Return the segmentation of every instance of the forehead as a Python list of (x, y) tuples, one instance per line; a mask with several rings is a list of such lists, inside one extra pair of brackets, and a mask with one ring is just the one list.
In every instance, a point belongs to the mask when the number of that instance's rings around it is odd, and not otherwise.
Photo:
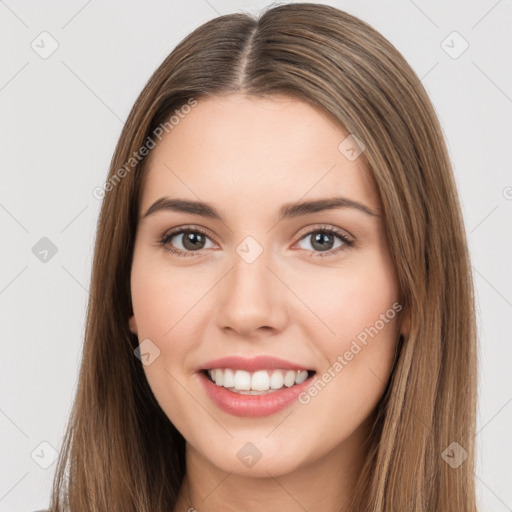
[(141, 210), (163, 195), (171, 196), (176, 195), (222, 203), (244, 198), (256, 208), (270, 201), (287, 202), (303, 199), (313, 199), (342, 194), (378, 209), (378, 199), (363, 153), (357, 158), (347, 158), (346, 147), (354, 142), (349, 133), (330, 116), (307, 103), (291, 97), (278, 95), (267, 98), (248, 97), (239, 94), (219, 97), (202, 98), (186, 114), (181, 113), (178, 120), (152, 151), (144, 182)]

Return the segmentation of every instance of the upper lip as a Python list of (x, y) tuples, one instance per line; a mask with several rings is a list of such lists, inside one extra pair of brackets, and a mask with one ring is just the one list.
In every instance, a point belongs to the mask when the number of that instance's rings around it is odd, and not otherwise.
[(198, 369), (198, 371), (207, 370), (217, 368), (224, 368), (241, 369), (250, 372), (266, 369), (280, 369), (303, 370), (311, 370), (311, 369), (299, 364), (271, 356), (262, 355), (250, 358), (245, 358), (238, 356), (229, 356), (213, 360), (207, 362)]

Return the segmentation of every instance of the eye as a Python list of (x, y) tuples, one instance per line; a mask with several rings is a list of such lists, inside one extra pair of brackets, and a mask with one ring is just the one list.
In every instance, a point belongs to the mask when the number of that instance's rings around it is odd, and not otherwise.
[[(194, 252), (197, 252), (203, 249), (207, 249), (207, 240), (211, 240), (204, 230), (197, 228), (181, 228), (164, 234), (159, 243), (166, 248), (168, 252), (182, 256), (195, 256)], [(182, 248), (175, 249), (174, 245), (175, 241), (171, 246), (172, 239), (178, 240), (178, 244), (181, 244)]]
[[(306, 235), (302, 237), (298, 243), (309, 240), (310, 249), (306, 247), (306, 249), (315, 251), (312, 257), (323, 257), (339, 253), (339, 252), (351, 247), (354, 246), (354, 241), (348, 238), (348, 237), (345, 233), (338, 229), (330, 226), (322, 226), (309, 231)], [(336, 246), (336, 237), (341, 242)]]

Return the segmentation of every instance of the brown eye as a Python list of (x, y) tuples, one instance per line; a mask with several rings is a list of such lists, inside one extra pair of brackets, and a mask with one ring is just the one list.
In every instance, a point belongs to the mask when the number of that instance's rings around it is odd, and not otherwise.
[[(188, 231), (183, 233), (176, 236), (181, 236), (181, 243), (186, 250), (196, 250), (203, 249), (205, 244), (206, 238), (203, 234), (196, 232)], [(173, 239), (175, 235), (174, 234)]]
[[(306, 235), (302, 236), (299, 242), (305, 241), (309, 242), (310, 247), (301, 247), (304, 249), (314, 251), (313, 256), (326, 256), (338, 253), (355, 244), (350, 239), (337, 229), (330, 227), (322, 227), (308, 232)], [(339, 242), (337, 244), (336, 240), (337, 238)]]
[(176, 230), (163, 236), (160, 242), (169, 252), (185, 256), (194, 256), (193, 252), (198, 252), (204, 249), (207, 249), (207, 242), (211, 241), (205, 232), (197, 228), (192, 229), (184, 229)]

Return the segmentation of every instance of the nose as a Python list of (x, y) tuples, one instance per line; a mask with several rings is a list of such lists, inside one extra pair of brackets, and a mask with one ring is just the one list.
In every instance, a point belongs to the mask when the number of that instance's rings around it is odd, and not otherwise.
[(239, 256), (235, 255), (232, 268), (219, 285), (217, 324), (220, 329), (238, 334), (238, 336), (250, 337), (258, 335), (271, 335), (284, 329), (288, 318), (289, 296), (286, 292), (286, 288), (271, 267), (274, 266), (264, 252), (254, 261), (249, 263)]

